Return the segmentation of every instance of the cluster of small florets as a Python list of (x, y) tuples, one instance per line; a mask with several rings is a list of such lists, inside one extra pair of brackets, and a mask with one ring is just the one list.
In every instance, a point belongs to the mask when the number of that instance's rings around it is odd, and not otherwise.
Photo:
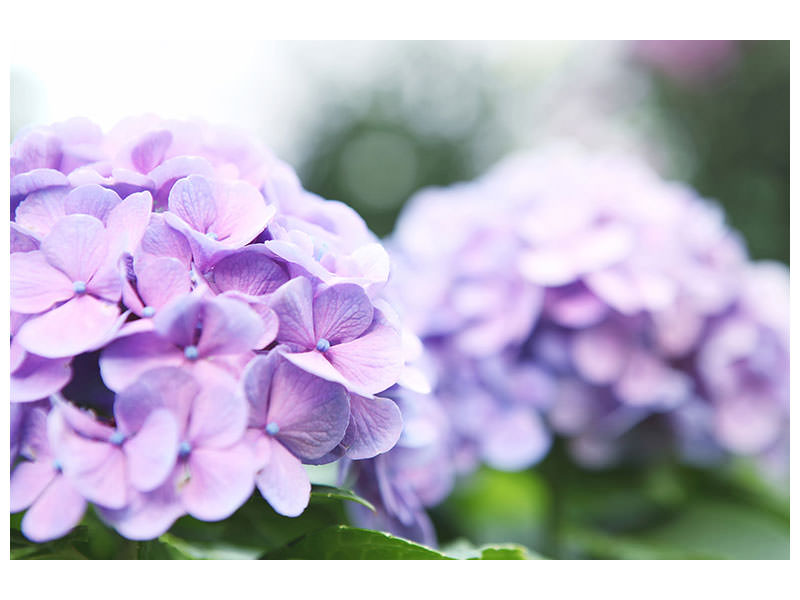
[(145, 117), (123, 122), (106, 134), (87, 120), (74, 120), (24, 132), (11, 146), (11, 511), (26, 510), (21, 530), (36, 542), (62, 536), (80, 521), (88, 503), (123, 535), (139, 540), (158, 536), (184, 513), (203, 520), (220, 520), (232, 514), (257, 488), (278, 513), (300, 515), (309, 501), (310, 483), (302, 464), (372, 457), (394, 446), (403, 425), (395, 402), (374, 396), (402, 379), (405, 355), (397, 318), (380, 295), (389, 273), (388, 255), (357, 214), (341, 203), (324, 200), (302, 189), (293, 171), (248, 137), (202, 124)]
[(359, 468), (359, 488), (368, 494), (377, 480), (386, 521), (397, 531), (419, 534), (430, 529), (422, 509), (446, 497), (453, 475), (486, 463), (498, 469), (517, 470), (536, 464), (548, 451), (554, 434), (565, 437), (575, 458), (588, 466), (605, 466), (624, 458), (644, 460), (651, 454), (673, 451), (688, 460), (709, 460), (730, 454), (787, 456), (788, 431), (788, 269), (778, 263), (749, 261), (740, 237), (726, 227), (722, 211), (685, 186), (663, 182), (648, 166), (630, 158), (587, 155), (561, 150), (513, 158), (474, 183), (424, 191), (411, 200), (391, 241), (396, 287), (405, 322), (423, 341), (427, 352), (424, 365), (433, 373), (435, 402), (446, 417), (423, 407), (431, 402), (401, 389), (402, 409), (413, 415), (431, 415), (415, 431), (438, 431), (426, 441), (412, 431), (404, 433), (396, 449)]

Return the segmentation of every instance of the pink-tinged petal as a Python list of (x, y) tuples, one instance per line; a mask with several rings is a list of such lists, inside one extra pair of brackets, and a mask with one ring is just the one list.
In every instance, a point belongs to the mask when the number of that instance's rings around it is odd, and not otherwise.
[(17, 368), (12, 370), (10, 382), (10, 396), (12, 402), (28, 402), (46, 398), (62, 389), (68, 383), (72, 376), (72, 371), (69, 365), (70, 358), (50, 359), (27, 353), (23, 362)]
[(199, 292), (176, 298), (165, 306), (155, 315), (153, 322), (157, 332), (172, 343), (182, 347), (193, 345), (196, 341), (197, 328), (201, 321), (206, 307), (206, 303)]
[(584, 282), (590, 290), (616, 310), (624, 314), (634, 314), (642, 309), (641, 299), (629, 272), (620, 267), (602, 270), (584, 276)]
[(213, 379), (207, 376), (203, 379), (203, 386), (193, 403), (187, 435), (193, 446), (200, 446), (204, 448), (224, 448), (238, 442), (242, 437), (246, 429), (248, 416), (248, 405), (244, 398), (237, 393), (237, 389), (229, 383), (229, 379), (220, 377)]
[(91, 411), (82, 409), (67, 401), (57, 398), (53, 400), (55, 410), (51, 412), (48, 423), (49, 436), (54, 439), (59, 436), (66, 426), (86, 437), (105, 441), (114, 431), (112, 427), (98, 421)]
[(180, 218), (193, 229), (203, 234), (207, 233), (217, 217), (217, 205), (214, 199), (214, 191), (210, 182), (204, 177), (196, 175), (191, 175), (177, 181), (173, 186), (169, 195), (169, 211)]
[(66, 176), (58, 170), (46, 168), (38, 168), (27, 172), (12, 176), (10, 184), (10, 195), (12, 198), (16, 196), (24, 196), (43, 189), (54, 187), (68, 186), (69, 183)]
[(177, 467), (168, 478), (166, 483), (152, 492), (142, 493), (131, 491), (129, 505), (120, 510), (109, 510), (98, 506), (101, 517), (115, 528), (121, 535), (134, 540), (146, 540), (158, 537), (167, 531), (178, 518), (186, 513), (178, 498), (175, 481), (178, 475)]
[(261, 494), (278, 514), (292, 517), (300, 515), (305, 509), (309, 502), (311, 486), (307, 475), (300, 460), (291, 454), (281, 443), (274, 439), (263, 436), (259, 441), (266, 458), (265, 464), (256, 476), (256, 484)]
[(737, 396), (725, 398), (715, 406), (713, 427), (715, 435), (725, 447), (734, 452), (746, 455), (753, 455), (763, 451), (772, 446), (787, 426), (786, 417), (783, 408), (767, 395), (752, 395), (742, 394)]
[(247, 303), (228, 297), (219, 296), (209, 300), (205, 300), (201, 334), (197, 346), (200, 356), (206, 356), (241, 353), (256, 347), (265, 330), (265, 326), (259, 315), (249, 307)]
[(17, 207), (15, 213), (15, 222), (41, 237), (47, 235), (55, 223), (66, 215), (63, 201), (69, 190), (66, 186), (56, 188), (44, 189), (30, 194)]
[(270, 306), (277, 314), (280, 324), (277, 338), (280, 343), (287, 343), (297, 345), (304, 349), (314, 348), (318, 340), (314, 338), (312, 303), (312, 293), (310, 281), (304, 277), (298, 277), (286, 283), (276, 290), (270, 300)]
[(373, 305), (361, 286), (349, 283), (343, 283), (324, 288), (315, 297), (313, 303), (314, 332), (317, 339), (324, 338), (334, 345), (355, 339), (367, 329), (373, 320)]
[(86, 509), (87, 503), (65, 476), (57, 476), (43, 492), (25, 515), (21, 524), (22, 533), (29, 539), (37, 543), (59, 538), (66, 534), (80, 522)]
[(63, 467), (63, 472), (72, 482), (77, 490), (88, 500), (112, 508), (122, 508), (126, 502), (126, 475), (125, 458), (120, 448), (104, 440), (91, 439), (79, 434), (63, 419), (61, 409), (51, 414), (48, 420), (48, 429), (55, 452)]
[(209, 269), (217, 262), (235, 250), (214, 239), (214, 237), (198, 231), (174, 214), (170, 213), (164, 213), (165, 221), (168, 225), (184, 236), (191, 249), (192, 255), (192, 259), (199, 269), (205, 271)]
[(403, 354), (400, 334), (393, 328), (387, 325), (382, 317), (377, 319), (365, 334), (354, 340), (333, 346), (325, 353), (334, 368), (344, 376), (355, 391), (361, 389), (373, 394), (386, 389), (396, 382), (403, 368)]
[(175, 258), (188, 267), (192, 254), (191, 249), (184, 236), (166, 223), (163, 214), (152, 213), (150, 217), (149, 223), (141, 239), (141, 250), (148, 254), (171, 257)]
[(152, 411), (148, 416), (137, 433), (125, 441), (123, 448), (127, 461), (129, 481), (137, 489), (144, 492), (151, 491), (161, 485), (173, 470), (178, 453), (179, 439), (179, 426), (175, 416), (168, 410), (163, 408)]
[(220, 292), (235, 290), (253, 296), (260, 296), (272, 293), (279, 287), (288, 281), (288, 276), (284, 268), (272, 259), (264, 246), (258, 245), (246, 247), (227, 256), (218, 262), (212, 270), (214, 284)]
[[(250, 242), (264, 230), (276, 212), (275, 206), (268, 206), (257, 188), (245, 181), (221, 182), (211, 182), (216, 209), (216, 215), (212, 223), (213, 230), (227, 247), (241, 247)], [(210, 229), (194, 228), (204, 233)]]
[(96, 297), (116, 304), (120, 300), (121, 296), (123, 283), (122, 278), (117, 267), (114, 263), (108, 261), (101, 266), (91, 279), (87, 283), (86, 288), (87, 292)]
[(40, 240), (36, 237), (34, 233), (11, 221), (10, 226), (10, 249), (11, 253), (24, 252), (31, 252), (39, 249), (40, 245)]
[(341, 385), (324, 380), (309, 374), (284, 360), (280, 360), (271, 381), (266, 419), (267, 427), (278, 426), (272, 434), (293, 453), (303, 459), (314, 459), (322, 456), (337, 445), (344, 435), (349, 423), (349, 404), (346, 391)]
[(40, 251), (12, 254), (10, 258), (10, 273), (11, 277), (10, 296), (10, 307), (12, 311), (29, 314), (45, 311), (55, 303), (69, 299), (75, 294), (72, 281), (62, 272), (52, 267)]
[[(277, 257), (286, 261), (289, 263), (290, 271), (290, 275), (297, 275), (296, 271), (298, 267), (302, 269), (301, 274), (303, 275), (307, 273), (324, 281), (331, 280), (332, 274), (313, 258), (313, 246), (308, 239), (311, 248), (307, 248), (303, 245), (288, 240), (278, 239), (264, 241), (265, 247)], [(304, 236), (307, 238), (303, 232), (291, 232), (296, 233), (297, 237)]]
[(180, 179), (193, 174), (209, 177), (214, 176), (214, 168), (205, 158), (193, 156), (179, 156), (167, 160), (147, 174), (154, 181), (157, 192), (155, 200), (157, 206), (165, 207), (168, 202), (168, 196), (174, 183)]
[(482, 454), (487, 463), (494, 468), (510, 471), (517, 471), (528, 467), (537, 462), (545, 455), (551, 444), (551, 437), (538, 416), (533, 410), (522, 408), (515, 408), (492, 416), (485, 425), (485, 437), (482, 441)]
[(159, 130), (148, 132), (140, 138), (131, 151), (130, 157), (133, 165), (140, 173), (148, 173), (160, 164), (163, 160), (167, 150), (172, 143), (173, 137), (169, 130)]
[(41, 251), (49, 263), (63, 272), (73, 281), (88, 282), (106, 259), (109, 245), (107, 233), (101, 221), (89, 215), (69, 215), (59, 220), (52, 228), (49, 234), (42, 240)]
[(28, 351), (48, 358), (56, 358), (76, 355), (87, 351), (94, 350), (105, 344), (118, 326), (119, 310), (116, 305), (101, 301), (90, 296), (79, 296), (46, 313), (26, 321), (17, 335), (18, 342)]
[(101, 375), (105, 384), (109, 389), (119, 392), (128, 386), (136, 382), (145, 372), (161, 367), (176, 367), (185, 363), (184, 353), (171, 342), (155, 332), (140, 332), (115, 340), (102, 353), (99, 361)]
[[(319, 351), (315, 350), (299, 353), (289, 352), (284, 349), (282, 353), (287, 360), (304, 371), (328, 381), (342, 384), (350, 389), (353, 387), (343, 374), (338, 371)], [(366, 396), (371, 394), (363, 390), (353, 390)]]
[(11, 473), (10, 484), (10, 512), (15, 513), (25, 509), (32, 505), (35, 501), (58, 474), (52, 463), (45, 461), (23, 461), (17, 465)]
[(19, 344), (13, 337), (15, 333), (12, 326), (12, 336), (10, 346), (10, 372), (12, 373), (20, 367), (28, 355), (27, 351), (23, 348)]
[(199, 448), (191, 452), (188, 463), (190, 479), (182, 489), (182, 504), (190, 515), (202, 520), (220, 520), (229, 516), (249, 498), (254, 488), (254, 459), (251, 448), (243, 442), (224, 449)]
[(72, 190), (63, 200), (65, 213), (68, 214), (84, 214), (93, 216), (105, 224), (111, 211), (121, 202), (120, 196), (113, 191), (96, 184), (91, 184), (87, 185), (82, 185)]
[(562, 252), (555, 248), (542, 248), (535, 250), (529, 250), (520, 254), (518, 268), (523, 276), (532, 283), (544, 286), (559, 286), (571, 283), (577, 278), (578, 272), (569, 255)]
[(630, 343), (624, 332), (611, 324), (603, 324), (592, 328), (576, 332), (572, 340), (571, 348), (573, 364), (578, 373), (589, 382), (602, 385), (613, 382), (620, 376), (628, 361), (631, 350)]
[(692, 386), (688, 376), (672, 369), (655, 356), (649, 353), (639, 350), (631, 353), (624, 370), (621, 376), (614, 386), (614, 390), (621, 401), (633, 406), (654, 406), (660, 408), (673, 408), (691, 396)]
[(135, 382), (118, 393), (114, 405), (114, 415), (119, 429), (126, 435), (134, 434), (142, 428), (152, 412), (162, 408), (169, 409), (177, 423), (179, 433), (183, 433), (188, 426), (189, 416), (194, 399), (201, 389), (195, 378), (183, 369), (175, 367), (162, 367), (147, 371), (145, 376), (138, 378)]
[[(266, 302), (251, 302), (250, 307), (261, 317), (264, 328), (264, 332), (252, 348), (255, 349), (260, 349), (264, 348), (270, 344), (276, 339), (280, 324), (277, 315), (273, 310), (269, 308)], [(225, 292), (224, 296), (236, 294), (234, 292)]]
[(138, 292), (146, 306), (152, 307), (156, 312), (176, 297), (187, 294), (191, 291), (191, 273), (178, 259), (164, 256), (149, 259), (137, 260), (135, 264)]
[(248, 425), (262, 430), (266, 425), (267, 412), (272, 378), (279, 359), (279, 354), (274, 351), (266, 355), (258, 355), (248, 363), (242, 375), (241, 384), (244, 396), (249, 406), (249, 414)]
[(150, 221), (153, 205), (152, 195), (147, 191), (129, 194), (108, 216), (107, 227), (109, 238), (109, 257), (114, 262), (123, 252), (134, 253), (140, 244)]
[(389, 399), (376, 397), (367, 398), (352, 393), (350, 397), (350, 420), (344, 437), (341, 443), (346, 450), (347, 456), (352, 459), (367, 459), (388, 451), (396, 444), (400, 437), (403, 427), (403, 421), (399, 408), (396, 403)]
[(566, 327), (577, 328), (587, 327), (595, 324), (602, 320), (608, 313), (608, 305), (599, 299), (582, 285), (547, 289), (544, 302), (544, 309), (549, 317), (558, 324)]

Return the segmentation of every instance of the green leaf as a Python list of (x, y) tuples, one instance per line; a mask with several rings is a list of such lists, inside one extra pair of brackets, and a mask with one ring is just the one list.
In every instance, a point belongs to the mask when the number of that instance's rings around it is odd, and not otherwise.
[(528, 560), (541, 558), (540, 556), (532, 554), (528, 549), (523, 546), (515, 544), (502, 544), (504, 545), (486, 546), (482, 547), (480, 557), (470, 560)]
[(137, 558), (147, 560), (190, 560), (196, 558), (188, 550), (182, 541), (168, 534), (164, 534), (157, 539), (138, 543), (138, 551)]
[(370, 502), (354, 493), (353, 491), (326, 485), (313, 485), (311, 492), (311, 500), (343, 500), (355, 502), (364, 506), (375, 513), (375, 508)]
[(450, 560), (450, 558), (441, 553), (421, 545), (381, 532), (339, 525), (322, 529), (305, 535), (283, 547), (264, 554), (261, 559), (369, 559)]

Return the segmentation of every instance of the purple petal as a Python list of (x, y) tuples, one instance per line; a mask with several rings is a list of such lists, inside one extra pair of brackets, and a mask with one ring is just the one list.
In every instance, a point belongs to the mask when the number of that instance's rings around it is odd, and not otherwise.
[(252, 296), (260, 296), (272, 293), (279, 287), (288, 281), (288, 276), (284, 268), (270, 257), (265, 247), (258, 245), (246, 247), (227, 256), (218, 262), (212, 270), (214, 283), (219, 291), (225, 291), (236, 290)]
[(349, 405), (347, 395), (342, 386), (316, 377), (305, 372), (285, 360), (280, 360), (272, 377), (266, 419), (267, 425), (274, 424), (278, 426), (277, 439), (296, 455), (305, 459), (319, 458), (337, 445), (344, 435), (349, 421)]
[(114, 261), (122, 252), (134, 253), (139, 246), (150, 220), (153, 204), (152, 195), (147, 191), (129, 194), (108, 216), (107, 227), (109, 238), (109, 255)]
[(166, 339), (176, 345), (184, 347), (195, 344), (197, 331), (206, 307), (206, 302), (198, 292), (178, 298), (167, 305), (154, 317), (153, 321), (156, 331)]
[(171, 133), (167, 130), (159, 130), (157, 131), (151, 131), (142, 136), (131, 151), (131, 161), (135, 168), (141, 173), (148, 173), (160, 164), (163, 160), (167, 150), (172, 143), (173, 137)]
[(373, 307), (362, 287), (355, 284), (345, 283), (327, 287), (317, 294), (313, 302), (314, 332), (317, 339), (323, 338), (334, 344), (350, 341), (362, 334), (373, 321)]
[(40, 236), (48, 234), (55, 223), (66, 215), (63, 201), (70, 188), (63, 187), (47, 189), (32, 193), (17, 206), (15, 213), (15, 221), (21, 226)]
[(127, 462), (129, 480), (134, 487), (141, 491), (152, 491), (162, 483), (173, 470), (178, 453), (179, 437), (178, 424), (175, 417), (168, 409), (158, 409), (151, 412), (145, 420), (138, 432), (126, 441), (123, 447)]
[(191, 275), (185, 266), (177, 259), (165, 256), (135, 262), (138, 292), (145, 306), (151, 307), (157, 311), (163, 307), (170, 301), (179, 296), (187, 294), (191, 291)]
[(188, 426), (189, 416), (195, 396), (200, 392), (200, 387), (194, 377), (182, 369), (175, 367), (163, 367), (147, 371), (146, 376), (140, 377), (132, 384), (121, 391), (116, 397), (114, 408), (115, 419), (120, 430), (127, 435), (137, 432), (142, 428), (152, 412), (161, 408), (167, 408), (172, 414), (178, 426), (178, 431), (182, 434)]
[(401, 339), (399, 333), (381, 318), (376, 320), (365, 334), (354, 340), (333, 346), (326, 352), (326, 356), (337, 371), (341, 373), (350, 384), (371, 394), (379, 392), (393, 385), (399, 377), (403, 366), (403, 357)]
[(195, 445), (205, 448), (222, 448), (232, 445), (241, 439), (247, 425), (248, 407), (243, 397), (237, 394), (236, 388), (229, 384), (227, 378), (216, 378), (216, 380), (206, 377), (203, 382), (203, 388), (194, 400), (190, 420), (188, 432), (188, 439)]
[(11, 286), (10, 291), (10, 307), (12, 311), (31, 314), (45, 311), (57, 302), (69, 299), (75, 294), (72, 281), (63, 273), (50, 265), (42, 252), (38, 251), (11, 254), (10, 261)]
[(376, 397), (372, 398), (367, 398), (354, 394), (350, 394), (350, 418), (346, 433), (341, 443), (346, 450), (346, 455), (352, 459), (367, 459), (388, 451), (396, 444), (400, 437), (403, 427), (403, 420), (399, 409), (396, 403), (389, 399)]
[(145, 372), (161, 367), (179, 366), (183, 364), (185, 359), (183, 353), (170, 341), (154, 332), (140, 332), (114, 341), (102, 352), (100, 359), (100, 367), (101, 375), (106, 386), (111, 390), (120, 391), (137, 381)]
[(243, 442), (222, 450), (207, 448), (201, 448), (192, 451), (189, 460), (190, 477), (182, 492), (182, 502), (188, 513), (201, 520), (219, 520), (228, 517), (251, 496), (254, 486), (254, 459), (250, 447)]
[(111, 211), (121, 202), (120, 197), (113, 191), (96, 184), (89, 184), (80, 186), (72, 190), (63, 200), (64, 210), (67, 215), (72, 214), (84, 214), (92, 216), (96, 218), (105, 224)]
[(314, 348), (318, 340), (314, 338), (311, 283), (306, 277), (298, 277), (291, 280), (276, 290), (270, 300), (270, 306), (277, 314), (280, 324), (277, 338), (279, 342), (284, 343), (294, 344), (304, 349)]
[(179, 156), (167, 160), (147, 174), (154, 181), (157, 192), (155, 200), (157, 206), (164, 207), (168, 204), (168, 196), (174, 183), (181, 178), (194, 174), (210, 177), (214, 176), (214, 168), (205, 158), (194, 156)]
[(551, 438), (537, 414), (530, 409), (517, 408), (495, 414), (485, 425), (486, 429), (482, 447), (482, 454), (487, 463), (494, 468), (511, 471), (521, 470), (539, 461), (550, 447)]
[(137, 540), (153, 539), (165, 533), (179, 517), (183, 515), (185, 511), (180, 503), (175, 490), (176, 469), (168, 478), (166, 483), (152, 492), (146, 493), (132, 492), (129, 505), (120, 510), (110, 510), (103, 508), (99, 508), (100, 515), (120, 533), (127, 538)]
[(168, 225), (165, 220), (163, 214), (152, 213), (150, 217), (149, 223), (141, 239), (141, 248), (143, 252), (157, 256), (166, 256), (175, 258), (188, 267), (191, 260), (191, 248), (183, 235)]
[(602, 385), (615, 381), (621, 374), (629, 358), (630, 352), (630, 344), (625, 333), (613, 325), (608, 323), (577, 332), (572, 341), (571, 348), (573, 363), (579, 374), (589, 382)]
[(547, 289), (543, 308), (549, 317), (558, 324), (566, 327), (579, 328), (594, 325), (605, 317), (609, 307), (581, 284)]
[(272, 378), (279, 359), (278, 353), (274, 351), (266, 355), (258, 355), (249, 362), (244, 371), (241, 379), (243, 392), (249, 406), (249, 416), (248, 425), (262, 430), (266, 426), (267, 411), (269, 400)]
[(72, 299), (55, 309), (26, 321), (17, 334), (18, 341), (27, 351), (49, 358), (72, 356), (95, 349), (105, 344), (118, 325), (119, 310), (116, 305), (104, 302), (89, 296), (80, 296)]
[[(266, 228), (276, 211), (275, 207), (267, 205), (260, 193), (254, 186), (244, 181), (239, 180), (231, 182), (212, 182), (213, 195), (216, 203), (216, 216), (213, 222), (214, 231), (227, 247), (241, 247), (250, 242)], [(204, 232), (209, 231), (194, 228)]]
[(231, 298), (219, 296), (209, 300), (204, 300), (204, 311), (202, 323), (202, 331), (197, 346), (200, 356), (234, 354), (258, 347), (258, 343), (265, 330), (265, 326), (260, 316), (244, 302)]
[(43, 542), (61, 537), (67, 533), (80, 522), (86, 508), (86, 502), (73, 486), (71, 482), (64, 476), (57, 476), (26, 513), (22, 521), (21, 527), (22, 531), (27, 538), (35, 542)]
[(310, 482), (300, 460), (291, 454), (281, 443), (276, 440), (262, 435), (258, 442), (260, 453), (263, 457), (264, 465), (256, 476), (256, 485), (263, 496), (276, 512), (283, 515), (292, 517), (300, 515), (308, 504), (311, 489)]
[(27, 353), (23, 362), (11, 373), (10, 390), (11, 402), (29, 402), (48, 397), (62, 389), (72, 377), (72, 371), (69, 365), (70, 358), (50, 359)]
[(49, 263), (63, 272), (73, 281), (88, 282), (105, 260), (108, 252), (108, 240), (106, 232), (101, 221), (89, 215), (69, 215), (59, 220), (52, 228), (49, 234), (42, 240), (41, 251)]
[(169, 211), (180, 218), (193, 229), (203, 234), (207, 233), (217, 217), (217, 208), (211, 184), (204, 176), (191, 175), (177, 181), (173, 186), (169, 195)]
[(10, 512), (15, 513), (25, 509), (32, 505), (35, 501), (58, 474), (51, 462), (47, 461), (23, 461), (16, 466), (11, 473), (10, 484)]
[(40, 240), (31, 232), (16, 223), (10, 222), (10, 253), (27, 252), (38, 250), (40, 246)]
[(46, 168), (37, 168), (11, 177), (10, 188), (10, 195), (12, 198), (18, 196), (24, 196), (45, 188), (67, 186), (69, 183), (66, 176), (58, 170)]

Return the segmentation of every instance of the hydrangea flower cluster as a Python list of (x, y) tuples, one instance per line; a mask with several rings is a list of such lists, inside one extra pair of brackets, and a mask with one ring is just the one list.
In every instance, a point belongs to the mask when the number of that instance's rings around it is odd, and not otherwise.
[(359, 516), (392, 531), (430, 542), (434, 539), (423, 508), (444, 499), (456, 474), (472, 471), (480, 462), (505, 471), (532, 466), (547, 453), (554, 435), (565, 436), (576, 459), (589, 466), (604, 466), (625, 458), (643, 460), (672, 450), (690, 460), (711, 460), (730, 453), (788, 458), (788, 269), (778, 263), (749, 261), (741, 238), (726, 226), (721, 210), (684, 185), (664, 182), (647, 165), (623, 156), (593, 156), (560, 148), (510, 159), (473, 183), (422, 191), (407, 205), (391, 242), (395, 267), (394, 289), (408, 326), (421, 337), (427, 351), (420, 363), (434, 382), (433, 398), (396, 390), (407, 426), (396, 449), (354, 469), (359, 491), (384, 508), (378, 517)]
[(358, 215), (342, 203), (322, 199), (304, 190), (292, 170), (247, 136), (201, 123), (145, 117), (125, 120), (106, 134), (89, 121), (77, 119), (21, 133), (11, 148), (11, 512), (27, 509), (21, 525), (25, 535), (36, 542), (60, 537), (79, 522), (89, 502), (121, 534), (137, 540), (158, 536), (184, 513), (203, 520), (220, 520), (233, 513), (257, 489), (278, 513), (299, 515), (309, 502), (310, 484), (302, 463), (320, 464), (344, 457), (364, 459), (389, 450), (398, 439), (403, 423), (396, 403), (376, 395), (406, 378), (405, 347), (396, 316), (381, 294), (389, 274), (389, 256)]

